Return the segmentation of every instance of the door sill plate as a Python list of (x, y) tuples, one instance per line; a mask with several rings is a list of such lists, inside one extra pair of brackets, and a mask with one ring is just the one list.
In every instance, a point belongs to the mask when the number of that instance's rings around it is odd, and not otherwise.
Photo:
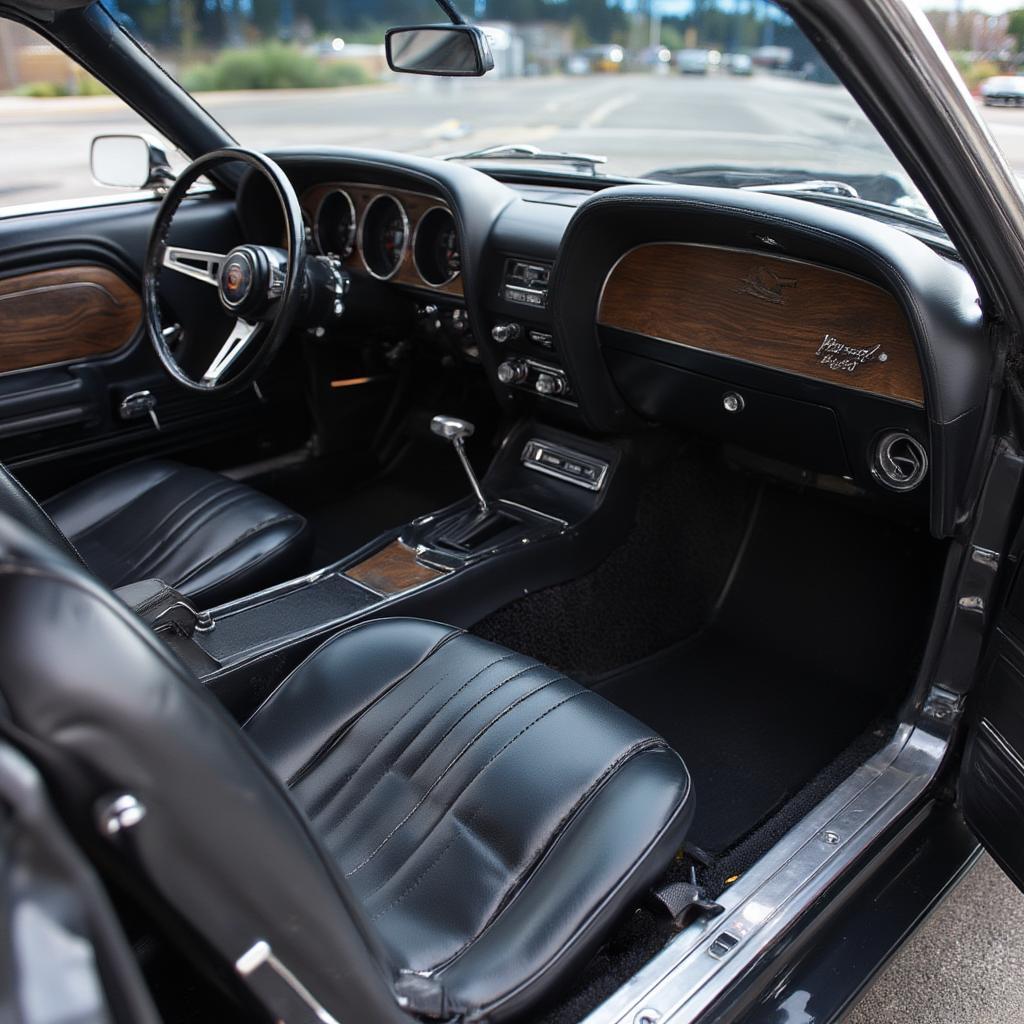
[(878, 835), (914, 804), (934, 777), (949, 743), (921, 726), (901, 725), (890, 742), (859, 768), (792, 829), (744, 875), (718, 898), (725, 912), (710, 920), (698, 920), (685, 929), (642, 969), (583, 1020), (582, 1024), (683, 1024), (696, 1019), (769, 948), (824, 891), (858, 860)]

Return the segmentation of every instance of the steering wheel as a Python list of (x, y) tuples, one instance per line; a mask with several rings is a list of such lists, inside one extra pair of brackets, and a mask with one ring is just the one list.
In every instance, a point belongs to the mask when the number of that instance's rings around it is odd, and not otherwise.
[[(275, 162), (255, 151), (233, 147), (215, 150), (196, 159), (177, 178), (165, 196), (155, 220), (146, 257), (143, 286), (145, 323), (149, 338), (168, 373), (186, 388), (206, 393), (234, 391), (248, 385), (264, 369), (289, 334), (302, 302), (306, 263), (305, 231), (297, 195), (285, 174)], [(169, 245), (167, 239), (172, 220), (193, 182), (216, 166), (228, 162), (242, 162), (258, 170), (271, 184), (284, 216), (286, 249), (245, 243), (224, 254)], [(220, 304), (235, 321), (226, 339), (210, 348), (199, 364), (207, 367), (198, 379), (185, 371), (172, 351), (162, 321), (158, 296), (158, 279), (162, 269), (171, 270), (218, 290)], [(246, 352), (248, 359), (233, 373), (228, 372)]]

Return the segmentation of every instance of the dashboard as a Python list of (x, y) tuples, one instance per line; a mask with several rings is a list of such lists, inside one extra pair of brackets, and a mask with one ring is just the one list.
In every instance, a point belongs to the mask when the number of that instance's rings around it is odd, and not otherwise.
[[(339, 260), (357, 282), (373, 288), (381, 318), (403, 297), (487, 375), (498, 401), (516, 412), (595, 436), (624, 434), (668, 423), (795, 467), (804, 480), (829, 479), (927, 518), (936, 536), (949, 535), (971, 499), (968, 471), (980, 441), (991, 391), (993, 363), (975, 286), (960, 262), (901, 231), (852, 213), (782, 196), (696, 186), (504, 181), (464, 165), (398, 154), (340, 150), (273, 154), (297, 187), (311, 251)], [(281, 231), (266, 219), (267, 198), (243, 187), (238, 200), (242, 221), (266, 235)]]

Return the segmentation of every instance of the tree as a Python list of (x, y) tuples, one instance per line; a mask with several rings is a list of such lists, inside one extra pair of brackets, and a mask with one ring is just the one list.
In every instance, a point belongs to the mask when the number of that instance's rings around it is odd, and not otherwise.
[(1024, 49), (1024, 9), (1016, 9), (1009, 12), (1007, 16), (1007, 34), (1011, 36), (1015, 40), (1017, 51)]

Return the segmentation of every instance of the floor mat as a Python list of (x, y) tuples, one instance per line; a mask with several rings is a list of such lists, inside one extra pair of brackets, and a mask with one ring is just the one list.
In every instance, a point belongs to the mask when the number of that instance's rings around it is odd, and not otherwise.
[(687, 841), (716, 855), (727, 849), (774, 812), (877, 717), (877, 706), (839, 680), (809, 675), (779, 651), (740, 641), (724, 631), (713, 629), (686, 643), (666, 651), (592, 685), (604, 696), (658, 730), (682, 756), (692, 775), (697, 808)]

